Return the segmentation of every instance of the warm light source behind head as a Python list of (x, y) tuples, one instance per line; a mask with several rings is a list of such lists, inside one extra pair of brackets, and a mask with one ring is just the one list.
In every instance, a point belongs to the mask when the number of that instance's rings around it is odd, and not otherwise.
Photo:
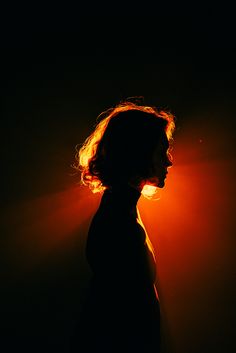
[(157, 190), (157, 186), (149, 184), (145, 184), (141, 192), (141, 193), (145, 198), (157, 200), (160, 198), (154, 198), (155, 194), (156, 196)]

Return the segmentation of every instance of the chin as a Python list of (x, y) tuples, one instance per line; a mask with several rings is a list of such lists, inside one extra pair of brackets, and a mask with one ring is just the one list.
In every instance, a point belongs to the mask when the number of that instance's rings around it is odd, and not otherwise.
[(154, 178), (150, 178), (148, 184), (154, 186), (154, 187), (163, 188), (165, 185), (165, 178), (161, 178), (153, 177)]
[(163, 176), (158, 178), (159, 177), (155, 177), (149, 178), (147, 184), (150, 185), (154, 186), (161, 189), (164, 188), (165, 184), (166, 174), (163, 178)]
[(157, 187), (160, 188), (164, 188), (165, 184), (165, 180), (163, 179), (164, 180), (159, 180), (157, 184)]

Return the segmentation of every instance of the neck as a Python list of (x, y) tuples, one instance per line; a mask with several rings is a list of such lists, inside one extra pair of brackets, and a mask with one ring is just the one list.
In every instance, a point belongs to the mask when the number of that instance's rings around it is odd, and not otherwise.
[(128, 184), (115, 184), (110, 188), (106, 190), (105, 189), (104, 195), (105, 199), (110, 200), (116, 204), (119, 208), (130, 211), (134, 214), (137, 215), (137, 209), (136, 211), (137, 203), (141, 195), (141, 193), (139, 190)]

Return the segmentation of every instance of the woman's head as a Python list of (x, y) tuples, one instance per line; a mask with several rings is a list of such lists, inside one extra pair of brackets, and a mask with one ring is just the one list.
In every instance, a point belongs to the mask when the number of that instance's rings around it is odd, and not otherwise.
[(173, 115), (165, 111), (159, 111), (153, 107), (128, 102), (124, 102), (106, 111), (99, 116), (100, 120), (91, 134), (85, 141), (81, 148), (77, 151), (75, 168), (81, 171), (81, 179), (84, 184), (90, 186), (94, 192), (103, 190), (111, 187), (116, 184), (122, 184), (129, 183), (140, 187), (148, 183), (154, 184), (159, 187), (163, 187), (168, 167), (172, 165), (168, 151), (174, 128), (174, 119)]

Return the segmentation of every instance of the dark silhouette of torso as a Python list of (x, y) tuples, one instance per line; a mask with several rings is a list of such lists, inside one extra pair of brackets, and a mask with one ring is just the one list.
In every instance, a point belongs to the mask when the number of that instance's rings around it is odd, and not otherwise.
[(81, 324), (77, 334), (77, 351), (82, 353), (113, 352), (159, 352), (160, 338), (160, 323), (159, 304), (154, 285), (156, 270), (154, 257), (147, 245), (145, 231), (139, 221), (136, 207), (140, 194), (137, 190), (128, 186), (118, 186), (104, 192), (98, 209), (92, 220), (88, 234), (86, 250), (87, 259), (92, 271), (92, 278), (84, 307), (81, 316)]

